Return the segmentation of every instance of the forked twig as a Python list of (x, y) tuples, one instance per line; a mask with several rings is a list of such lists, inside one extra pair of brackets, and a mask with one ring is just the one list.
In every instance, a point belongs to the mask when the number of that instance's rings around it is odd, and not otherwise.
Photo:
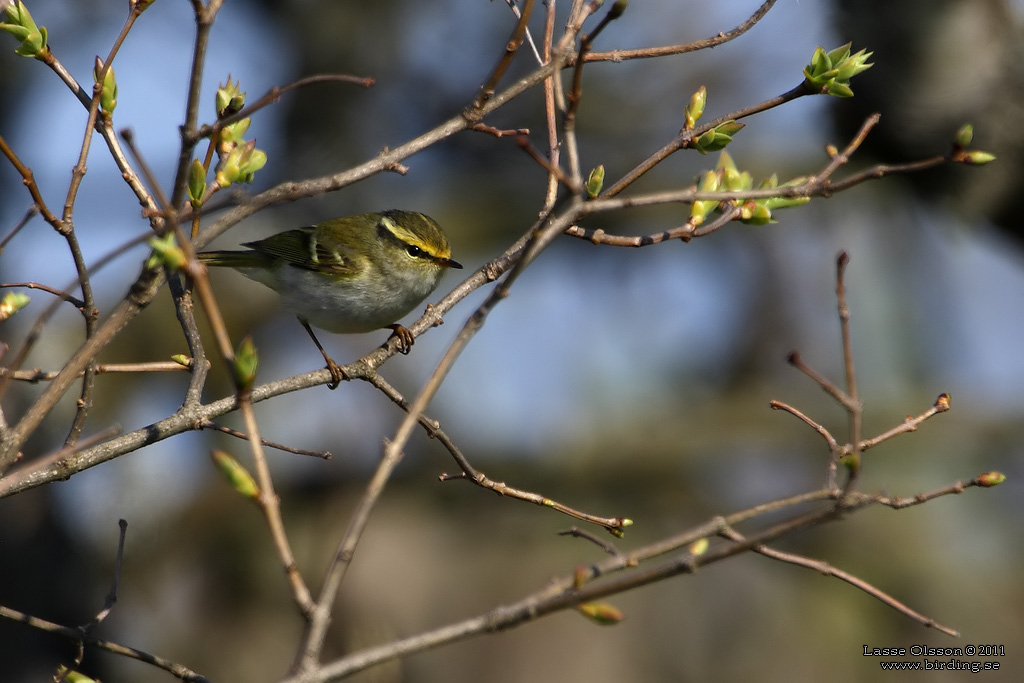
[(49, 633), (62, 636), (74, 642), (81, 642), (85, 645), (152, 665), (168, 672), (187, 683), (212, 683), (209, 679), (180, 664), (132, 647), (82, 634), (79, 629), (60, 625), (5, 606), (0, 605), (0, 617)]

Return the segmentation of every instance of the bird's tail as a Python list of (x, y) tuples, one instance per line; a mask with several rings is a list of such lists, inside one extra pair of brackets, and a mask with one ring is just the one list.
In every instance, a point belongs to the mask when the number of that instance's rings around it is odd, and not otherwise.
[(252, 250), (234, 251), (230, 250), (201, 252), (197, 255), (198, 259), (207, 266), (236, 268), (236, 269), (269, 267), (272, 263), (272, 258), (267, 254)]

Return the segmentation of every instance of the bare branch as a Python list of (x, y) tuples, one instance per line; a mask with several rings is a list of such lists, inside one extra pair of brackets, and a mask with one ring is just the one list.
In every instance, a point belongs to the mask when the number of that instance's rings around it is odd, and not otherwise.
[[(934, 628), (952, 637), (959, 637), (959, 632), (917, 612), (870, 583), (838, 568), (826, 562), (805, 557), (792, 553), (776, 550), (765, 545), (758, 545), (751, 548), (754, 552), (782, 562), (814, 570), (826, 576), (837, 578), (848, 583), (924, 626)], [(736, 541), (745, 540), (742, 535), (728, 528), (721, 535)]]

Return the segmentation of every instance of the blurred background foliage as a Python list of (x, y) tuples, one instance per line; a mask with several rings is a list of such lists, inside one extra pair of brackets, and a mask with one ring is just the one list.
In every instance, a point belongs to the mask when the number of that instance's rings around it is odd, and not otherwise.
[[(629, 619), (603, 630), (570, 613), (374, 669), (359, 681), (675, 680), (856, 681), (877, 670), (861, 647), (993, 643), (1009, 648), (998, 681), (1019, 672), (1022, 625), (1020, 475), (1024, 373), (1024, 273), (1020, 242), (1021, 3), (996, 0), (915, 1), (783, 0), (750, 34), (710, 51), (656, 60), (588, 65), (579, 124), (583, 162), (617, 178), (676, 134), (691, 93), (706, 84), (711, 118), (793, 88), (816, 45), (873, 49), (875, 67), (853, 81), (854, 100), (807, 98), (751, 119), (728, 150), (754, 177), (808, 175), (824, 165), (823, 144), (843, 145), (868, 112), (882, 112), (881, 124), (850, 168), (943, 153), (961, 122), (975, 123), (976, 145), (1001, 157), (996, 164), (882, 180), (780, 215), (780, 224), (760, 228), (732, 225), (705, 239), (629, 251), (564, 238), (528, 271), (467, 350), (429, 411), (486, 474), (592, 512), (636, 519), (621, 547), (643, 544), (719, 514), (818, 486), (827, 454), (816, 434), (766, 406), (773, 397), (797, 405), (842, 436), (845, 415), (783, 360), (793, 347), (825, 375), (842, 375), (833, 288), (835, 254), (847, 249), (854, 339), (868, 434), (882, 432), (950, 391), (954, 410), (867, 455), (862, 486), (908, 496), (995, 468), (1011, 476), (1007, 484), (899, 512), (874, 510), (780, 544), (851, 571), (964, 634), (958, 644), (910, 621), (844, 584), (751, 555), (613, 599)], [(109, 584), (120, 516), (130, 521), (119, 602), (98, 635), (175, 659), (217, 680), (273, 680), (287, 668), (300, 627), (259, 515), (228, 490), (208, 462), (209, 447), (245, 450), (226, 436), (198, 433), (179, 436), (52, 486), (0, 501), (0, 603), (65, 624), (84, 623), (99, 609)], [(372, 89), (326, 84), (307, 88), (256, 114), (249, 134), (271, 158), (252, 189), (341, 170), (416, 135), (463, 109), (501, 53), (514, 19), (504, 4), (469, 0), (358, 2), (227, 2), (215, 29), (205, 77), (205, 120), (213, 120), (213, 92), (231, 74), (253, 99), (271, 87), (321, 71), (375, 77)], [(416, 437), (360, 548), (336, 614), (330, 656), (480, 613), (598, 558), (595, 547), (554, 535), (570, 520), (435, 475), (456, 469), (436, 443)], [(448, 229), (457, 259), (471, 269), (485, 263), (534, 222), (546, 176), (511, 140), (467, 131), (408, 160), (408, 175), (384, 174), (327, 196), (265, 210), (216, 242), (224, 247), (332, 216), (394, 207), (426, 211)], [(402, 415), (371, 388), (359, 383), (287, 396), (256, 406), (266, 438), (333, 453), (332, 461), (273, 453), (276, 478), (302, 569), (315, 587), (371, 466)], [(189, 3), (164, 1), (148, 9), (115, 62), (120, 93), (114, 126), (132, 128), (157, 177), (170, 181), (194, 34)], [(86, 113), (44, 66), (16, 58), (8, 40), (0, 42), (0, 130), (35, 173), (47, 201), (60, 206), (81, 139)], [(213, 280), (234, 338), (254, 333), (265, 380), (318, 368), (321, 360), (293, 319), (276, 308), (273, 294), (229, 273)], [(731, 29), (758, 3), (636, 2), (599, 40), (600, 50), (685, 42)], [(96, 259), (146, 229), (136, 203), (100, 147), (94, 147), (75, 218), (87, 258)], [(122, 25), (124, 3), (32, 2), (59, 57), (83, 83)], [(187, 381), (185, 375), (101, 376), (90, 428), (138, 428), (175, 410)], [(62, 241), (38, 218), (0, 253), (0, 280), (66, 285), (74, 272)], [(69, 643), (0, 620), (0, 660), (5, 681), (40, 681), (73, 655)], [(166, 296), (103, 353), (102, 362), (161, 360), (186, 350)], [(484, 292), (478, 292), (382, 373), (408, 395), (414, 393)], [(586, 226), (629, 235), (657, 232), (683, 223), (688, 207), (671, 206), (604, 215)], [(79, 316), (65, 310), (51, 325), (27, 366), (56, 369), (81, 340)], [(682, 187), (716, 159), (688, 153), (674, 156), (638, 183), (638, 191)], [(495, 127), (530, 128), (533, 144), (546, 147), (539, 89), (486, 121)], [(140, 247), (96, 276), (103, 311), (120, 298), (146, 253)], [(30, 202), (10, 164), (0, 164), (0, 232), (6, 234)], [(147, 666), (89, 651), (84, 668), (108, 681), (160, 678)], [(57, 448), (72, 407), (69, 399), (25, 449), (30, 456)], [(384, 334), (326, 339), (336, 359), (356, 358), (384, 340)], [(0, 340), (16, 347), (45, 297), (35, 292), (32, 307), (0, 326)], [(4, 397), (7, 417), (19, 415), (42, 387), (21, 385)], [(207, 399), (230, 392), (223, 368), (214, 368)], [(533, 67), (524, 47), (508, 79)]]

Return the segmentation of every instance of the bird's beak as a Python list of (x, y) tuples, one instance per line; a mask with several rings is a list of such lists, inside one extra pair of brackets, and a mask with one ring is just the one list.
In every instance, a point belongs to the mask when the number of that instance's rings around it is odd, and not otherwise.
[(439, 265), (450, 268), (458, 269), (462, 269), (463, 267), (461, 264), (449, 258), (445, 258), (434, 258), (433, 260)]

